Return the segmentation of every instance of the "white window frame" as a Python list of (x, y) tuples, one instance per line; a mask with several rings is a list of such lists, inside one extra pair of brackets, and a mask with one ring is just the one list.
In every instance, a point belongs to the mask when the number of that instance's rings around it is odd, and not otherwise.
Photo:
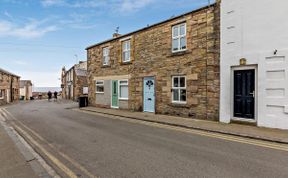
[(0, 92), (1, 96), (0, 94), (0, 99), (4, 99), (5, 94), (5, 90), (1, 89), (0, 88)]
[[(179, 76), (172, 76), (172, 103), (182, 104), (186, 104), (187, 102), (187, 80), (186, 76), (181, 76), (181, 75)], [(186, 101), (181, 101), (181, 90), (186, 90)], [(178, 92), (179, 96), (179, 100), (174, 100), (174, 90), (178, 90), (179, 94)], [(185, 87), (180, 87), (180, 78), (183, 78), (185, 79)], [(179, 84), (179, 87), (174, 87), (174, 78), (179, 78), (178, 80)]]
[[(129, 83), (127, 79), (125, 80), (119, 80), (118, 83), (118, 92), (119, 100), (128, 100), (129, 96)], [(121, 97), (121, 86), (127, 86), (128, 90), (128, 94), (127, 98), (125, 98)], [(128, 83), (126, 84), (121, 84), (121, 81), (124, 81)]]
[[(131, 43), (130, 38), (129, 40), (123, 41), (122, 44), (122, 62), (125, 63), (130, 62), (131, 60)], [(129, 53), (129, 55), (128, 59), (125, 58), (125, 53)], [(126, 44), (128, 44), (129, 42), (129, 49)]]
[[(95, 81), (96, 89), (96, 93), (99, 94), (104, 94), (105, 90), (104, 86), (104, 80), (97, 80)], [(103, 86), (103, 90), (104, 90), (103, 92), (97, 91), (97, 86)], [(102, 84), (100, 84), (98, 83), (97, 85), (97, 82), (102, 82)]]
[[(177, 52), (186, 51), (187, 49), (187, 34), (186, 36), (187, 32), (186, 23), (187, 22), (176, 25), (172, 26), (172, 41), (171, 45), (172, 47), (172, 51), (173, 53)], [(185, 43), (186, 48), (185, 49), (181, 49), (181, 38), (182, 38), (185, 37), (185, 39), (186, 45)], [(178, 41), (178, 50), (174, 50), (173, 47), (173, 41), (176, 40)], [(185, 30), (184, 29), (185, 33), (182, 35), (180, 34), (181, 26), (183, 26), (184, 24)], [(174, 36), (174, 31), (177, 26), (178, 28), (178, 36)]]
[(109, 65), (110, 61), (110, 56), (109, 58), (110, 51), (109, 47), (104, 47), (102, 51), (103, 55), (103, 59), (102, 63), (103, 61), (103, 66), (105, 66)]

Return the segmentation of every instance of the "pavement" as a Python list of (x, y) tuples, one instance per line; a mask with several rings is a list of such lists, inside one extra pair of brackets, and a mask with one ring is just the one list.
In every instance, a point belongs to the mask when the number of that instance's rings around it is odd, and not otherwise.
[[(35, 177), (42, 178), (60, 178), (55, 172), (41, 157), (26, 141), (21, 134), (19, 134), (13, 126), (9, 124), (8, 115), (6, 108), (0, 106), (0, 167), (0, 177), (3, 178), (37, 178)], [(12, 106), (11, 104), (4, 107)]]
[(165, 115), (149, 113), (139, 112), (135, 112), (124, 110), (111, 109), (91, 107), (82, 107), (81, 110), (99, 113), (111, 115), (115, 116), (119, 116), (128, 118), (151, 122), (164, 124), (199, 130), (217, 133), (219, 133), (255, 139), (280, 143), (288, 144), (288, 130), (273, 129), (239, 124), (226, 124), (213, 121), (209, 121), (192, 119), (174, 116)]
[(34, 178), (38, 177), (36, 175), (29, 164), (16, 146), (12, 139), (9, 136), (2, 125), (0, 125), (0, 177), (3, 178)]

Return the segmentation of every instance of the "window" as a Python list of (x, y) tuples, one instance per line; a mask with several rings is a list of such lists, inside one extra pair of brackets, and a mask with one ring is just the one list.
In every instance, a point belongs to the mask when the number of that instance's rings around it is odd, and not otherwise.
[(104, 81), (102, 80), (96, 80), (96, 93), (104, 93)]
[(128, 80), (120, 80), (119, 83), (119, 99), (128, 99)]
[(186, 103), (186, 77), (184, 76), (173, 76), (172, 79), (172, 102), (177, 103)]
[(103, 65), (109, 65), (109, 48), (107, 47), (105, 48), (103, 48)]
[(5, 91), (6, 90), (0, 90), (0, 99), (4, 99)]
[(172, 27), (172, 52), (177, 52), (186, 50), (186, 23), (184, 23), (182, 24), (176, 25)]
[(130, 62), (130, 40), (128, 40), (123, 42), (122, 43), (122, 62)]

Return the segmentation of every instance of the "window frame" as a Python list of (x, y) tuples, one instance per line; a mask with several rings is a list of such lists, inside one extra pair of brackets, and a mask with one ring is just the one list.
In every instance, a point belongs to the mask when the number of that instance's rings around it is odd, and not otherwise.
[[(129, 98), (129, 83), (128, 79), (123, 79), (125, 80), (119, 80), (118, 83), (118, 89), (119, 95), (118, 93), (119, 100), (128, 100)], [(128, 94), (127, 98), (125, 98), (121, 97), (121, 86), (127, 86), (128, 90)], [(124, 81), (128, 83), (126, 84), (121, 84), (121, 81)]]
[[(179, 76), (172, 76), (172, 103), (181, 104), (187, 104), (187, 80), (186, 76), (182, 75), (177, 75)], [(181, 101), (181, 90), (185, 90), (186, 96), (186, 101)], [(179, 100), (174, 100), (174, 90), (178, 90)], [(185, 80), (185, 87), (181, 87), (180, 84), (180, 78), (184, 78)], [(177, 78), (178, 78), (179, 86), (180, 87), (175, 87), (174, 84), (174, 79)]]
[[(104, 80), (96, 80), (95, 83), (96, 88), (95, 91), (96, 94), (104, 94), (105, 90), (104, 85)], [(97, 91), (97, 86), (103, 86), (103, 92), (99, 91)], [(97, 84), (97, 82), (102, 82), (102, 84)]]
[(0, 98), (1, 100), (5, 98), (5, 90), (4, 89), (0, 89)]
[[(122, 59), (120, 60), (124, 63), (128, 63), (131, 62), (131, 40), (129, 39), (121, 42), (122, 54), (121, 53)], [(129, 57), (127, 61), (124, 54), (124, 53), (128, 53), (129, 51)], [(129, 48), (126, 48), (126, 45), (123, 45), (129, 43)]]
[[(110, 51), (109, 47), (104, 47), (102, 50), (102, 62), (103, 66), (108, 66), (110, 63)], [(106, 49), (107, 51), (106, 52), (108, 53), (105, 53), (105, 51)], [(107, 63), (105, 62), (106, 60), (107, 58)]]
[[(172, 39), (171, 37), (172, 41), (171, 44), (172, 48), (171, 49), (172, 53), (182, 52), (187, 50), (187, 25), (185, 21), (184, 23), (182, 23), (175, 25), (172, 26)], [(185, 37), (185, 44), (186, 42), (185, 47), (186, 45), (185, 49), (181, 49), (181, 38), (182, 38)], [(173, 41), (176, 40), (178, 41), (178, 50), (174, 50), (173, 45)], [(183, 26), (184, 24), (185, 29), (184, 31), (186, 33), (182, 35), (180, 33), (182, 24)], [(178, 28), (178, 36), (174, 36), (174, 30), (177, 26)]]

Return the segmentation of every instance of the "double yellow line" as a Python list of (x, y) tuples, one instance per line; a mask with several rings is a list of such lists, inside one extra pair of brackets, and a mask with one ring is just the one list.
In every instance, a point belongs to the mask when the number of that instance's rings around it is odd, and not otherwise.
[(36, 137), (40, 140), (48, 145), (55, 151), (64, 158), (68, 161), (76, 168), (82, 171), (87, 176), (91, 178), (96, 178), (96, 176), (95, 176), (82, 166), (74, 160), (60, 151), (56, 150), (56, 148), (50, 144), (42, 137), (38, 134), (29, 128), (20, 121), (17, 119), (5, 109), (2, 109), (3, 112), (10, 117), (20, 125), (22, 126), (20, 127), (13, 122), (13, 127), (31, 143), (36, 147), (54, 164), (69, 177), (72, 178), (78, 178), (78, 176), (70, 169), (65, 165), (57, 158), (54, 156), (42, 146), (25, 131), (21, 128), (22, 127), (29, 131), (30, 132)]
[(94, 115), (103, 116), (105, 116), (102, 118), (106, 118), (108, 117), (111, 119), (121, 120), (132, 123), (145, 125), (154, 127), (159, 128), (188, 133), (190, 134), (194, 134), (202, 136), (220, 139), (228, 141), (236, 142), (246, 144), (258, 146), (272, 149), (284, 151), (288, 152), (288, 144), (283, 144), (266, 141), (259, 140), (240, 137), (241, 136), (235, 136), (218, 133), (214, 133), (205, 131), (197, 130), (193, 129), (183, 128), (175, 126), (166, 125), (158, 123), (151, 122), (132, 119), (118, 116), (113, 116), (105, 114), (98, 113), (80, 110), (76, 109), (74, 110)]

